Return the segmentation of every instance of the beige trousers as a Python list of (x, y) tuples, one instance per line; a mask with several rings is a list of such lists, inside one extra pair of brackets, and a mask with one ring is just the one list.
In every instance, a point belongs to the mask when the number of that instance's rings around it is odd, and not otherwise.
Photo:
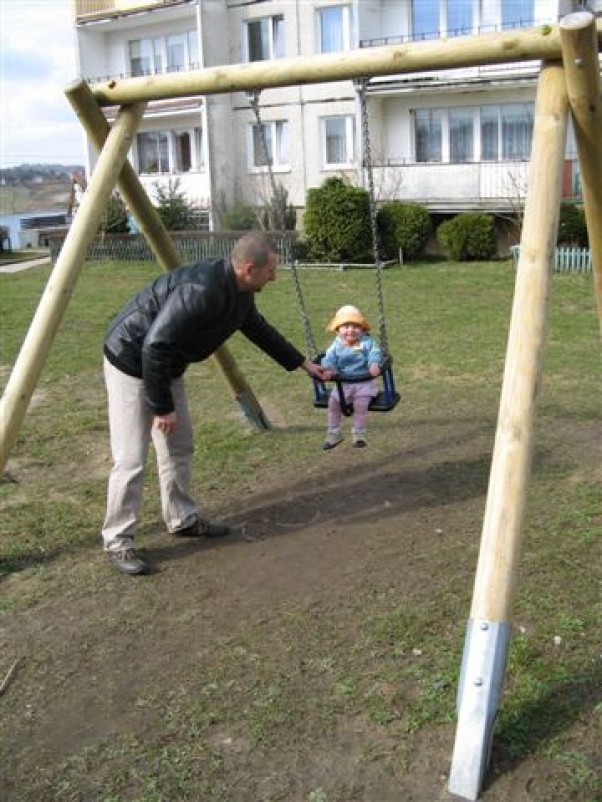
[(105, 550), (114, 551), (132, 547), (142, 502), (145, 469), (151, 438), (156, 453), (161, 499), (162, 514), (168, 530), (172, 532), (193, 524), (198, 515), (196, 503), (190, 494), (191, 461), (194, 448), (192, 428), (183, 378), (173, 380), (171, 387), (179, 423), (174, 431), (167, 435), (152, 427), (153, 415), (146, 402), (143, 381), (122, 373), (104, 358), (104, 373), (108, 399), (110, 442), (113, 464), (108, 483), (106, 518), (101, 531)]

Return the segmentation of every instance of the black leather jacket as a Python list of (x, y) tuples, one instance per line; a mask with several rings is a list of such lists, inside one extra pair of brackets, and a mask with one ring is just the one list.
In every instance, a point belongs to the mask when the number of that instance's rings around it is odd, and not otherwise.
[(287, 370), (295, 370), (306, 358), (272, 326), (256, 309), (254, 293), (239, 291), (231, 261), (220, 259), (203, 261), (190, 267), (178, 268), (161, 276), (142, 289), (118, 314), (110, 325), (104, 346), (104, 354), (111, 363), (125, 374), (144, 380), (147, 399), (150, 409), (161, 416), (174, 410), (174, 405), (170, 387), (171, 380), (182, 375), (189, 364), (205, 360), (236, 331), (240, 330), (246, 337)]

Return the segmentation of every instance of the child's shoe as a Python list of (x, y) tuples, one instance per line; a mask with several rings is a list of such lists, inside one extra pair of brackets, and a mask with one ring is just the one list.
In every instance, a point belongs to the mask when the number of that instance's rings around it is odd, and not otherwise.
[(322, 447), (324, 450), (328, 450), (332, 449), (342, 442), (343, 437), (340, 430), (329, 430), (323, 443)]
[(364, 448), (367, 444), (364, 430), (353, 430), (352, 434), (353, 442), (353, 447), (358, 448)]

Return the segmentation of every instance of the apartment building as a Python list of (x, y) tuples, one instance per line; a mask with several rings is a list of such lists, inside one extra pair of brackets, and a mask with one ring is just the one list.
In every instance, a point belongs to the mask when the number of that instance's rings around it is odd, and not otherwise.
[[(91, 83), (108, 79), (319, 54), (419, 40), (445, 38), (552, 23), (581, 4), (574, 0), (275, 0), (75, 0), (75, 23), (80, 75)], [(154, 185), (177, 177), (186, 193), (202, 204), (214, 226), (221, 211), (238, 201), (261, 205), (271, 194), (264, 142), (268, 148), (274, 176), (287, 190), (293, 206), (302, 211), (308, 190), (333, 175), (345, 175), (360, 185), (365, 179), (361, 170), (363, 146), (359, 94), (352, 80), (263, 90), (258, 96), (259, 124), (252, 105), (253, 96), (245, 92), (150, 102), (129, 158), (152, 197)], [(475, 209), (507, 214), (526, 195), (538, 62), (372, 78), (365, 88), (374, 179), (378, 200), (398, 199), (425, 203), (434, 214), (445, 215)], [(572, 131), (567, 143), (564, 196), (579, 197), (579, 176)], [(96, 152), (90, 147), (87, 168), (92, 167)]]

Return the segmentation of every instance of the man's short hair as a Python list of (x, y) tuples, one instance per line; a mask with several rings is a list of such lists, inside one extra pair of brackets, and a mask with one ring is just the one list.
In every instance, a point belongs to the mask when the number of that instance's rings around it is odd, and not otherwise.
[(261, 268), (266, 265), (273, 254), (277, 254), (277, 248), (274, 242), (266, 232), (260, 231), (251, 231), (241, 236), (236, 242), (233, 248), (231, 257), (232, 261), (241, 264), (251, 261), (256, 268)]

